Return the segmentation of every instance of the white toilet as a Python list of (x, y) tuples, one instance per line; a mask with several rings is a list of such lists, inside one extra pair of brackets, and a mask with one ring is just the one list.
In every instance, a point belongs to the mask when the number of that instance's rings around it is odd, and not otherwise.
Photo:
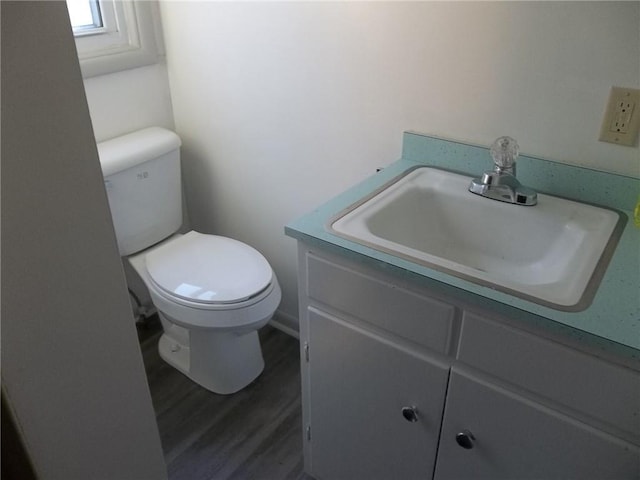
[(127, 258), (147, 286), (162, 323), (164, 330), (159, 342), (159, 354), (165, 361), (208, 390), (221, 394), (234, 393), (248, 385), (263, 371), (264, 363), (257, 331), (270, 320), (281, 300), (281, 291), (275, 275), (266, 259), (254, 248), (233, 239), (191, 231), (183, 235), (176, 233), (182, 224), (182, 202), (179, 149), (181, 144), (179, 137), (169, 130), (153, 127), (100, 143), (98, 149), (120, 254)]

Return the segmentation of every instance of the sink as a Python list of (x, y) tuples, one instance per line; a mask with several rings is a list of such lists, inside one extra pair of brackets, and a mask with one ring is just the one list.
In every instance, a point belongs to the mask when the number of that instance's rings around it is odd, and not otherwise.
[(583, 310), (591, 303), (624, 226), (625, 217), (613, 210), (539, 193), (537, 206), (522, 206), (505, 203), (475, 195), (467, 191), (472, 177), (429, 167), (418, 167), (391, 182), (331, 220), (328, 230), (339, 236), (372, 248), (478, 284), (560, 310), (573, 311)]

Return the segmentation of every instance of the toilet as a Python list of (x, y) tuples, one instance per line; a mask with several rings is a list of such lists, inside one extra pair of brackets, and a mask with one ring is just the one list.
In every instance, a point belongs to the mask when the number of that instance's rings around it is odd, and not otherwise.
[(265, 366), (257, 331), (271, 319), (281, 300), (281, 290), (274, 272), (265, 258), (255, 249), (234, 239), (191, 231), (184, 234), (177, 233), (182, 224), (182, 196), (180, 166), (180, 139), (174, 132), (158, 127), (152, 127), (99, 143), (98, 150), (120, 255), (128, 260), (147, 287), (162, 324), (163, 331), (158, 346), (161, 358), (202, 387), (219, 394), (230, 394), (239, 391), (259, 376)]

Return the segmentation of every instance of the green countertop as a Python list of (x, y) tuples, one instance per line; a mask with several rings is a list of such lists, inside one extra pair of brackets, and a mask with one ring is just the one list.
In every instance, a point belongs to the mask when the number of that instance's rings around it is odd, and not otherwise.
[(627, 216), (627, 223), (591, 305), (583, 311), (575, 312), (560, 311), (503, 293), (345, 239), (331, 233), (327, 228), (328, 221), (353, 204), (409, 169), (425, 164), (473, 176), (491, 168), (492, 162), (487, 148), (413, 133), (404, 133), (402, 158), (306, 215), (290, 223), (285, 229), (286, 235), (336, 251), (355, 259), (425, 282), (432, 287), (453, 295), (460, 296), (509, 316), (549, 329), (553, 329), (612, 353), (640, 359), (640, 230), (633, 222), (633, 212), (640, 190), (640, 180), (521, 155), (518, 159), (518, 178), (523, 184), (540, 192), (613, 208)]

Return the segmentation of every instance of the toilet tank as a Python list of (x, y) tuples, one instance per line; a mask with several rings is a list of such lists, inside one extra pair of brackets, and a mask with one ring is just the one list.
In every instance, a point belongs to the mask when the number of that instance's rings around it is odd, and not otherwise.
[(152, 127), (99, 143), (98, 150), (107, 194), (119, 249), (121, 256), (126, 256), (144, 249), (166, 238), (176, 232), (182, 224), (182, 201), (179, 147), (181, 143), (180, 139), (174, 132), (158, 127)]

